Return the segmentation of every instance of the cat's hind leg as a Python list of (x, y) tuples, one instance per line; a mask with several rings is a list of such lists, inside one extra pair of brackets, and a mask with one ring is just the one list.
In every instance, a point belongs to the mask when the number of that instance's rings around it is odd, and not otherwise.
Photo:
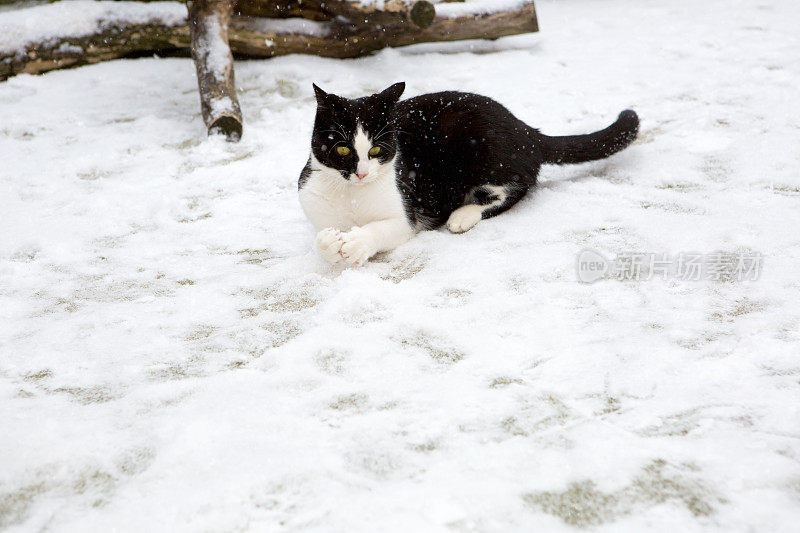
[(529, 188), (525, 185), (516, 184), (496, 185), (486, 184), (473, 188), (466, 196), (464, 205), (452, 212), (446, 224), (448, 229), (454, 233), (464, 233), (476, 225), (480, 220), (492, 217), (505, 211), (511, 207), (523, 197)]

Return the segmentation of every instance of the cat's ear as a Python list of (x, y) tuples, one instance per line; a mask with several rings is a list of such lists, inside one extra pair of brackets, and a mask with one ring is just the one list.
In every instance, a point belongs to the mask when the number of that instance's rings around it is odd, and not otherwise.
[(328, 93), (327, 93), (315, 84), (312, 84), (313, 88), (315, 92), (316, 99), (319, 106), (324, 106), (328, 101)]
[(399, 82), (391, 86), (378, 94), (381, 99), (391, 105), (392, 105), (398, 101), (402, 95), (405, 89), (405, 82)]

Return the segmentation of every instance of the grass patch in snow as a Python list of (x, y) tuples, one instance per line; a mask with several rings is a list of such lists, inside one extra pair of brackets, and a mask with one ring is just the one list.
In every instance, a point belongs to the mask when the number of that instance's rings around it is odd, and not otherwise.
[(420, 350), (437, 363), (446, 364), (452, 364), (464, 359), (464, 354), (461, 350), (449, 345), (441, 339), (419, 331), (416, 335), (401, 338), (400, 343), (403, 347), (410, 348), (416, 348)]
[(588, 528), (611, 522), (643, 508), (670, 502), (681, 504), (695, 517), (705, 517), (714, 513), (714, 504), (725, 502), (703, 483), (688, 476), (684, 472), (692, 468), (686, 467), (681, 469), (673, 467), (663, 460), (655, 460), (644, 468), (631, 484), (617, 491), (611, 492), (604, 492), (598, 489), (594, 481), (588, 480), (571, 483), (564, 491), (531, 493), (523, 496), (523, 500), (530, 506), (560, 518), (569, 525), (581, 528)]

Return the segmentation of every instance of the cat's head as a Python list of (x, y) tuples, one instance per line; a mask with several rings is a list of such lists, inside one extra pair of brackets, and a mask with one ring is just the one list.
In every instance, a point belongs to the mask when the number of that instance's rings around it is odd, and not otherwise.
[(405, 82), (392, 85), (382, 92), (358, 99), (349, 99), (325, 92), (317, 86), (313, 85), (318, 105), (312, 138), (312, 153), (320, 164), (339, 172), (342, 178), (354, 184), (368, 183), (386, 175), (394, 176), (394, 160), (397, 149), (396, 131), (391, 121), (391, 109), (397, 103), (405, 88)]

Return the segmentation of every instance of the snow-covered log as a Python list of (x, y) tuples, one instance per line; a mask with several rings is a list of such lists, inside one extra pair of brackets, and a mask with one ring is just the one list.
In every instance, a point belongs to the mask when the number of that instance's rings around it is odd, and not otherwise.
[(177, 2), (148, 3), (80, 0), (67, 0), (50, 4), (0, 11), (0, 82), (14, 75), (23, 73), (36, 74), (56, 69), (94, 63), (140, 53), (162, 50), (188, 49), (190, 45), (189, 31), (186, 22), (186, 6)]
[(428, 42), (456, 41), (470, 39), (495, 39), (500, 37), (539, 31), (533, 2), (528, 2), (517, 9), (473, 15), (449, 16), (436, 16), (427, 26), (422, 27), (403, 17), (392, 24), (356, 26), (336, 20), (319, 22), (302, 19), (287, 19), (281, 20), (247, 17), (237, 17), (232, 20), (230, 36), (233, 51), (251, 57), (270, 57), (295, 53), (320, 55), (325, 57), (342, 58), (358, 57), (386, 47), (396, 47)]
[[(233, 54), (256, 58), (301, 53), (340, 58), (361, 56), (382, 48), (428, 42), (470, 39), (495, 39), (503, 36), (539, 31), (533, 2), (529, 0), (501, 0), (435, 4), (435, 15), (429, 23), (423, 14), (430, 3), (405, 0), (385, 0), (380, 16), (375, 14), (373, 4), (330, 0), (243, 0), (233, 6), (242, 14), (232, 16), (228, 36)], [(177, 2), (148, 2), (66, 0), (60, 2), (0, 13), (0, 81), (16, 74), (41, 72), (138, 54), (162, 51), (188, 51), (191, 43), (185, 7)], [(259, 5), (262, 13), (271, 17), (256, 16)], [(274, 18), (299, 15), (303, 18)]]
[(236, 93), (233, 59), (228, 40), (228, 33), (232, 11), (232, 2), (228, 0), (191, 0), (187, 3), (192, 55), (196, 67), (203, 118), (210, 133), (222, 133), (231, 141), (238, 141), (242, 134), (242, 116)]

